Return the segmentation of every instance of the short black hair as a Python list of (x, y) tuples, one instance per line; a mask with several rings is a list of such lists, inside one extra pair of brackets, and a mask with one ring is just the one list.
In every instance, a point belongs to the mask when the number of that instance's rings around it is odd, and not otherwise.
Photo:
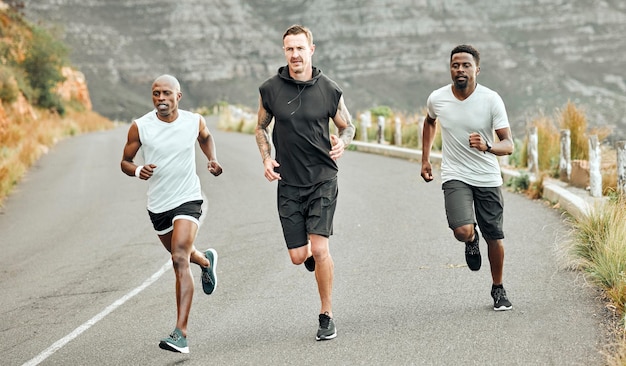
[(450, 57), (450, 61), (451, 61), (454, 54), (459, 53), (468, 53), (472, 55), (475, 61), (477, 66), (479, 66), (480, 62), (480, 55), (479, 51), (472, 46), (467, 44), (463, 44), (455, 47), (451, 52)]

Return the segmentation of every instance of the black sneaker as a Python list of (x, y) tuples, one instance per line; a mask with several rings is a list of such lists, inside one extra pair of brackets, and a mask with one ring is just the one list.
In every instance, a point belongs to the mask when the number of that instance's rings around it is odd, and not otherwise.
[(304, 264), (307, 270), (311, 272), (313, 272), (315, 269), (315, 261), (313, 256), (309, 256), (304, 262)]
[(481, 256), (479, 246), (479, 234), (475, 229), (474, 232), (475, 235), (474, 240), (470, 242), (466, 242), (465, 253), (466, 262), (470, 270), (474, 271), (478, 271), (481, 267)]
[(494, 311), (503, 311), (512, 309), (512, 305), (510, 301), (509, 301), (507, 297), (506, 292), (502, 285), (497, 286), (492, 286), (491, 295), (494, 301)]
[(328, 312), (323, 314), (319, 314), (319, 326), (316, 337), (317, 341), (325, 340), (329, 340), (335, 338), (337, 334), (335, 325), (333, 319), (328, 316)]

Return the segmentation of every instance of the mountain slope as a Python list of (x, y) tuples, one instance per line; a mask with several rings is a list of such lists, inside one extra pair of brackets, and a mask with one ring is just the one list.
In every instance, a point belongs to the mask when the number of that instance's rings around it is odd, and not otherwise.
[(179, 76), (185, 94), (183, 106), (209, 105), (220, 100), (256, 107), (258, 85), (284, 63), (281, 47), (282, 31), (292, 23), (301, 23), (312, 28), (317, 45), (313, 62), (343, 87), (348, 106), (354, 113), (378, 105), (388, 105), (397, 110), (419, 112), (425, 104), (429, 91), (450, 81), (447, 64), (450, 50), (458, 43), (472, 43), (482, 54), (480, 82), (498, 91), (504, 97), (515, 133), (523, 133), (527, 119), (543, 112), (550, 115), (569, 100), (586, 109), (590, 125), (615, 125), (617, 135), (626, 136), (626, 81), (623, 71), (626, 60), (619, 56), (626, 43), (622, 36), (626, 31), (626, 4), (619, 0), (592, 1), (532, 0), (360, 0), (349, 2), (318, 0), (297, 3), (274, 0), (226, 1), (183, 0), (176, 2), (157, 0), (118, 1), (96, 0), (27, 0), (24, 11), (29, 18), (61, 26), (65, 32), (65, 40), (73, 49), (71, 60), (87, 77), (95, 110), (109, 117), (128, 120), (150, 108), (149, 85), (155, 77), (165, 72)]

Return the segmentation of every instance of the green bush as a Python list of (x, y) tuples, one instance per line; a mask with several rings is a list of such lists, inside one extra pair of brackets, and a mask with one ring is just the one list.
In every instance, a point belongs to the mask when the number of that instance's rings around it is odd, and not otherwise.
[(530, 187), (530, 178), (528, 174), (524, 172), (525, 173), (521, 173), (519, 176), (509, 179), (505, 184), (506, 186), (511, 188), (514, 192), (523, 192), (527, 191)]
[(67, 64), (67, 48), (45, 31), (37, 27), (33, 27), (33, 35), (30, 46), (22, 65), (25, 71), (30, 86), (34, 92), (34, 103), (41, 107), (54, 109), (62, 115), (64, 112), (64, 108), (58, 96), (54, 94), (54, 89), (58, 83), (64, 81), (64, 77), (61, 73), (61, 68)]

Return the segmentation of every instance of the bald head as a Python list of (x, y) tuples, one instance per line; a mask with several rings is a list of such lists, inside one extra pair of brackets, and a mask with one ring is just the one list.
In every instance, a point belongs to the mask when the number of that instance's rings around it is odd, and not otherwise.
[(153, 83), (153, 87), (155, 84), (168, 85), (174, 90), (177, 92), (181, 91), (179, 82), (174, 76), (167, 74), (163, 74), (155, 79)]
[(182, 92), (180, 90), (180, 85), (177, 79), (170, 75), (164, 74), (155, 79), (152, 85), (152, 100), (156, 110), (158, 118), (163, 121), (168, 122), (174, 121), (178, 115), (178, 103), (182, 96)]

